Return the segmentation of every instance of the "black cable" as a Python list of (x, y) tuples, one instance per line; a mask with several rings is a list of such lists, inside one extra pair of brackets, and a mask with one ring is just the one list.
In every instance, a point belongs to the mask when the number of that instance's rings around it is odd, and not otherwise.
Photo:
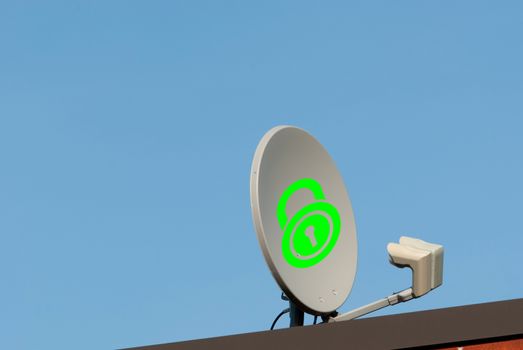
[(280, 317), (289, 312), (290, 310), (290, 308), (287, 308), (285, 309), (281, 312), (280, 312), (273, 322), (271, 326), (270, 330), (273, 330), (276, 324)]

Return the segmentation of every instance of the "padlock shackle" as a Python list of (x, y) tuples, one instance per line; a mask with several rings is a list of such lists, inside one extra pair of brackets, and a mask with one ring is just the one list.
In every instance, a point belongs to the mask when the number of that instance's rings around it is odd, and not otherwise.
[(288, 217), (286, 211), (287, 203), (292, 196), (299, 190), (303, 189), (307, 189), (311, 191), (313, 195), (315, 200), (325, 200), (325, 196), (322, 189), (321, 185), (315, 180), (311, 178), (305, 178), (296, 181), (286, 188), (282, 194), (278, 203), (277, 208), (277, 217), (279, 224), (283, 231), (288, 221)]

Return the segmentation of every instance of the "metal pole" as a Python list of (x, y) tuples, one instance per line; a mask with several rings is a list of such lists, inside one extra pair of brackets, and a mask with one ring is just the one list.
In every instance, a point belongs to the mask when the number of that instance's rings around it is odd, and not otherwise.
[(304, 312), (297, 307), (293, 302), (289, 300), (290, 310), (290, 327), (303, 326), (304, 322)]

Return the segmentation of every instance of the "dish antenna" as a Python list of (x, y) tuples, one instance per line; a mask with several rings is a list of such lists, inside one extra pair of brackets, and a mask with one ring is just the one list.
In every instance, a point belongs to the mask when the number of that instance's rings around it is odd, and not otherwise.
[(357, 236), (352, 206), (341, 176), (329, 154), (315, 138), (300, 128), (289, 126), (277, 126), (268, 131), (262, 138), (257, 147), (252, 164), (250, 186), (252, 215), (259, 243), (269, 269), (283, 292), (282, 297), (290, 302), (290, 307), (279, 314), (273, 325), (282, 314), (290, 312), (291, 326), (303, 325), (304, 312), (321, 317), (325, 323), (352, 319), (376, 310), (421, 296), (442, 284), (443, 246), (403, 236), (398, 244), (390, 242), (387, 248), (391, 264), (400, 267), (410, 267), (413, 271), (412, 287), (342, 315), (338, 315), (336, 311), (346, 300), (352, 288), (357, 266)]

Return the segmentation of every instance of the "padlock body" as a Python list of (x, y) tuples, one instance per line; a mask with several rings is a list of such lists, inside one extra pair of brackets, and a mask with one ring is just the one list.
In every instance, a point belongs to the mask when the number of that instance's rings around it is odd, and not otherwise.
[(286, 261), (291, 265), (297, 268), (306, 268), (317, 264), (327, 257), (334, 247), (338, 239), (341, 227), (341, 220), (337, 209), (330, 203), (321, 201), (312, 203), (300, 209), (289, 221), (285, 228), (282, 240), (282, 253)]

